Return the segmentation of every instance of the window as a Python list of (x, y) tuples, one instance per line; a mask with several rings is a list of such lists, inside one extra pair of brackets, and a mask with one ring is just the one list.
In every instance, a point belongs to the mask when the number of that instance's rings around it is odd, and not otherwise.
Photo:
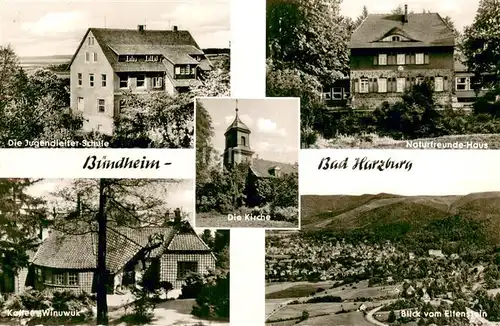
[(332, 90), (332, 96), (334, 100), (341, 100), (342, 98), (342, 88), (340, 87), (334, 87)]
[(163, 86), (163, 78), (161, 77), (154, 77), (152, 78), (153, 84), (153, 88), (162, 88)]
[(93, 36), (89, 36), (88, 41), (88, 45), (94, 45), (95, 39)]
[(416, 58), (415, 63), (418, 64), (424, 64), (424, 53), (416, 53)]
[(145, 87), (145, 75), (140, 75), (138, 76), (137, 77), (137, 85), (138, 89), (140, 87)]
[(84, 98), (82, 97), (78, 97), (77, 105), (77, 109), (80, 111), (84, 111)]
[(103, 99), (98, 99), (98, 112), (105, 112), (105, 100)]
[(69, 272), (68, 275), (68, 285), (74, 285), (72, 286), (78, 285), (78, 273), (74, 272)]
[(368, 78), (361, 78), (360, 81), (360, 93), (368, 93), (369, 91), (369, 83)]
[(120, 79), (120, 88), (127, 88), (130, 86), (128, 85), (129, 81), (128, 76), (121, 76)]
[(178, 66), (176, 66), (175, 69), (175, 73), (176, 75), (181, 74), (181, 68)]
[(93, 54), (93, 62), (97, 62), (97, 54), (95, 51)]
[(158, 61), (158, 56), (152, 55), (147, 55), (145, 61), (151, 62), (155, 62)]
[(53, 275), (53, 284), (60, 285), (65, 285), (65, 274), (62, 272), (54, 272)]
[(470, 78), (466, 77), (457, 77), (456, 80), (456, 90), (470, 90)]
[(395, 35), (397, 36), (392, 36), (392, 41), (397, 42), (397, 41), (401, 41), (401, 40), (400, 36)]
[(387, 54), (379, 54), (378, 57), (378, 64), (381, 65), (387, 65)]
[(442, 92), (443, 90), (444, 84), (443, 77), (435, 77), (434, 84), (436, 93), (437, 92)]
[(85, 61), (88, 62), (90, 61), (90, 54), (91, 53), (87, 52), (85, 54)]
[(328, 91), (324, 91), (323, 94), (325, 100), (330, 100), (331, 98), (331, 93), (329, 89)]
[(246, 138), (243, 136), (241, 136), (241, 143), (239, 143), (243, 146), (246, 146)]
[(195, 66), (191, 66), (191, 75), (195, 75), (196, 71), (196, 67)]
[(94, 87), (94, 75), (95, 74), (91, 73), (89, 75), (89, 85), (90, 87)]
[(129, 62), (135, 62), (137, 61), (137, 57), (132, 55), (127, 55), (126, 57), (126, 61)]
[(397, 54), (397, 65), (404, 65), (405, 63), (405, 54)]
[(344, 99), (348, 99), (350, 95), (351, 94), (344, 89), (343, 99), (344, 97)]
[(53, 283), (52, 274), (50, 270), (44, 270), (44, 274), (43, 272), (44, 278), (44, 283), (52, 284)]
[(406, 78), (397, 78), (396, 88), (396, 92), (404, 92), (405, 86)]
[(379, 78), (377, 82), (378, 84), (378, 92), (381, 93), (386, 93), (387, 91), (387, 79), (385, 78)]
[(102, 86), (102, 87), (106, 87), (107, 85), (107, 78), (106, 74), (101, 74)]
[(78, 73), (77, 76), (78, 82), (78, 86), (82, 86), (83, 84), (83, 75), (82, 73)]
[(177, 262), (177, 279), (183, 279), (190, 273), (194, 273), (198, 272), (198, 263), (196, 262)]

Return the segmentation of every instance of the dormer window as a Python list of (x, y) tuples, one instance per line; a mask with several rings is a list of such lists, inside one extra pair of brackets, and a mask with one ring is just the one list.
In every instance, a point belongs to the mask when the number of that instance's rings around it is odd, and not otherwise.
[(137, 61), (137, 57), (132, 55), (127, 55), (126, 57), (126, 61), (129, 62), (135, 62)]
[(158, 60), (159, 56), (157, 55), (147, 55), (145, 59), (145, 61), (150, 62), (156, 62), (160, 60)]
[(274, 166), (276, 167), (273, 167), (268, 171), (270, 175), (277, 177), (279, 177), (281, 174), (281, 170), (278, 166)]
[(395, 36), (392, 36), (392, 40), (393, 42), (397, 42), (401, 41), (401, 37), (397, 35), (393, 35)]

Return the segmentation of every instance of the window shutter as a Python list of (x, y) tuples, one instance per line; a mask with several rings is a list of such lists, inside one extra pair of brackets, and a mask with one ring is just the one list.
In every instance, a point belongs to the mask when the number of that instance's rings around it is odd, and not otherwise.
[(429, 64), (429, 54), (425, 54), (424, 57), (424, 64)]
[(373, 92), (373, 80), (374, 79), (370, 78), (368, 80), (368, 92), (371, 93)]
[(374, 78), (373, 86), (373, 90), (374, 92), (378, 92), (378, 82), (377, 78)]
[(410, 64), (410, 56), (411, 55), (407, 54), (405, 56), (405, 64)]
[(387, 61), (388, 65), (393, 65), (394, 63), (394, 56), (392, 54), (388, 54), (387, 57)]
[(446, 75), (443, 79), (443, 91), (448, 91), (448, 78)]
[(416, 56), (415, 54), (411, 54), (410, 57), (410, 64), (415, 64), (416, 60), (416, 58), (415, 60)]
[(378, 65), (378, 55), (375, 55), (373, 58), (373, 65)]
[(354, 92), (357, 93), (359, 92), (359, 88), (358, 79), (354, 79), (353, 82), (353, 84)]

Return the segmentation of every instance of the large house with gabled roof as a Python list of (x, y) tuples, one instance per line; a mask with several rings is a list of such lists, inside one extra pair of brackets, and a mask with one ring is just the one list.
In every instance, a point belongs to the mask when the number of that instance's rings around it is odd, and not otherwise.
[(350, 59), (350, 87), (352, 95), (351, 101), (354, 108), (363, 108), (372, 109), (379, 106), (384, 101), (391, 103), (400, 99), (402, 94), (413, 85), (426, 81), (431, 82), (434, 88), (437, 103), (444, 106), (451, 103), (453, 93), (454, 77), (454, 53), (455, 39), (453, 30), (438, 13), (408, 13), (408, 9), (405, 5), (405, 12), (401, 14), (369, 14), (357, 29), (352, 34), (349, 46), (351, 52)]
[[(180, 289), (188, 273), (197, 273), (204, 274), (215, 267), (216, 258), (211, 250), (193, 230), (181, 231), (172, 226), (163, 227), (107, 227), (107, 242), (106, 265), (109, 276), (108, 292), (112, 293), (125, 287), (135, 285), (145, 274), (149, 277), (148, 281), (158, 285), (164, 282), (170, 283), (174, 289)], [(90, 231), (71, 234), (54, 231), (40, 246), (31, 260), (31, 268), (33, 276), (30, 280), (35, 289), (55, 292), (64, 291), (95, 293), (96, 280), (97, 242), (97, 232)]]
[(139, 25), (136, 30), (126, 29), (89, 28), (80, 43), (70, 63), (71, 107), (73, 111), (81, 112), (86, 120), (83, 127), (84, 131), (98, 131), (104, 134), (112, 135), (114, 117), (120, 114), (120, 107), (123, 103), (120, 96), (127, 90), (137, 94), (162, 91), (171, 93), (188, 91), (189, 87), (199, 82), (201, 72), (211, 70), (211, 64), (189, 31), (179, 30), (175, 25), (172, 30), (147, 30), (144, 25)]

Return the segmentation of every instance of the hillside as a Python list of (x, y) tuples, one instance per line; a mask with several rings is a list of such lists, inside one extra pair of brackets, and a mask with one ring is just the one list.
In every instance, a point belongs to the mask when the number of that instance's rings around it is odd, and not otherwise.
[(460, 223), (464, 225), (470, 222), (480, 225), (490, 240), (500, 243), (500, 192), (487, 192), (483, 193), (475, 193), (463, 196), (402, 196), (387, 194), (352, 196), (317, 196), (313, 195), (301, 197), (302, 213), (301, 228), (305, 231), (333, 231), (360, 231), (372, 233), (381, 233), (388, 232), (392, 235), (410, 232), (419, 233), (421, 229), (427, 229), (438, 225), (439, 229), (444, 222), (456, 216), (461, 216)]

